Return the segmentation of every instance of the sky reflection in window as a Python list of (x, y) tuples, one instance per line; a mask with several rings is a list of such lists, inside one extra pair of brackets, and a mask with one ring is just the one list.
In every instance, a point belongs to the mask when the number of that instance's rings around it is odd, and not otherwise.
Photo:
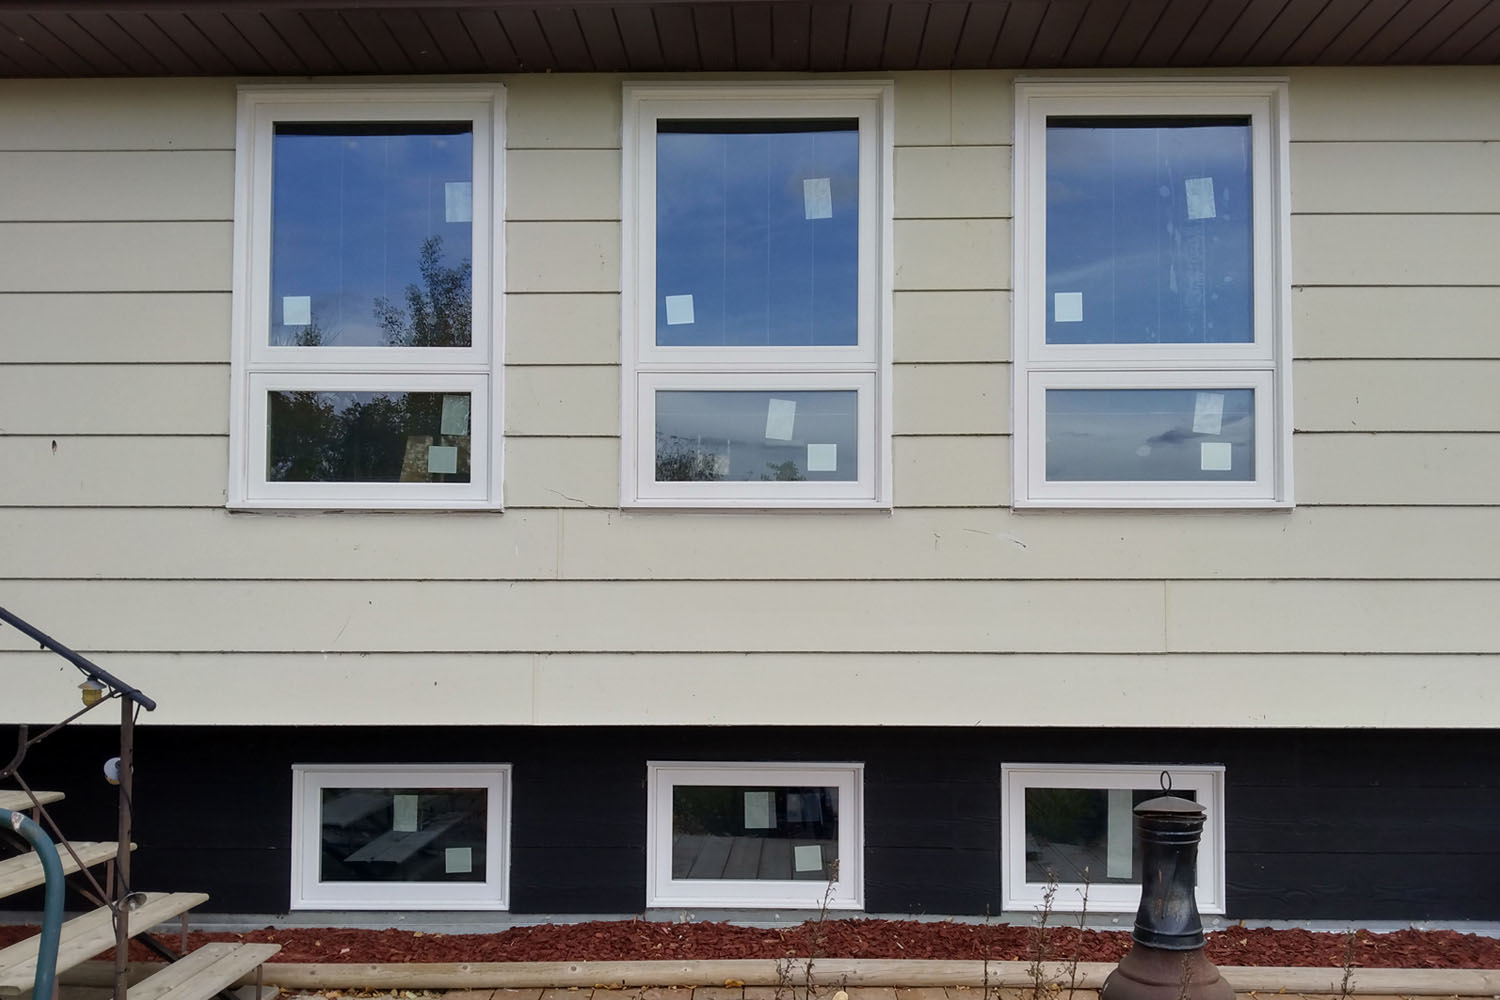
[(1249, 481), (1254, 479), (1254, 389), (1046, 389), (1045, 394), (1047, 440), (1046, 475), (1048, 481)]
[(656, 343), (660, 346), (853, 346), (858, 341), (858, 130), (856, 121), (659, 121), (657, 143)]
[(670, 390), (655, 393), (656, 433), (656, 482), (682, 482), (855, 481), (858, 477), (858, 393), (851, 390), (812, 391)]
[(277, 346), (469, 346), (471, 342), (470, 258), (472, 251), (473, 136), (470, 123), (277, 124), (273, 146), (270, 344)]
[(1247, 343), (1253, 341), (1253, 266), (1251, 128), (1247, 120), (1078, 119), (1053, 117), (1047, 127), (1046, 263), (1047, 273), (1047, 344)]

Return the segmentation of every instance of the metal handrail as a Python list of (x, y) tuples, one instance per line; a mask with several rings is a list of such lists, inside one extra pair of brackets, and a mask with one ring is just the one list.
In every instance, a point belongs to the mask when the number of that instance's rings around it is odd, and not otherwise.
[(33, 998), (51, 998), (53, 993), (63, 911), (64, 875), (58, 853), (54, 844), (45, 832), (22, 812), (0, 809), (0, 824), (9, 826), (32, 845), (38, 856), (45, 876), (44, 909), (32, 994)]
[(86, 675), (88, 679), (98, 681), (121, 696), (149, 711), (154, 711), (157, 706), (154, 700), (136, 688), (119, 679), (84, 656), (57, 641), (4, 608), (0, 606), (0, 620), (14, 627), (41, 645), (72, 663)]
[[(130, 895), (130, 848), (133, 827), (132, 804), (135, 717), (141, 709), (153, 712), (157, 703), (138, 689), (124, 682), (82, 655), (62, 644), (1, 606), (0, 621), (11, 625), (47, 649), (66, 659), (84, 673), (88, 679), (101, 685), (121, 701), (119, 776), (119, 831), (112, 890), (106, 894), (114, 916), (116, 944), (115, 951), (114, 1000), (126, 1000), (128, 945), (130, 939), (128, 899)], [(25, 727), (20, 727), (17, 756), (2, 774), (14, 774), (28, 747), (103, 702), (102, 691), (99, 699), (85, 699), (85, 708), (37, 737), (28, 739)], [(38, 988), (33, 995), (40, 998), (51, 997), (52, 989), (50, 982), (45, 992)], [(58, 878), (59, 912), (61, 903), (61, 882)], [(47, 890), (50, 896), (52, 882), (50, 878)], [(39, 835), (47, 836), (37, 827)], [(51, 854), (56, 858), (55, 845)]]

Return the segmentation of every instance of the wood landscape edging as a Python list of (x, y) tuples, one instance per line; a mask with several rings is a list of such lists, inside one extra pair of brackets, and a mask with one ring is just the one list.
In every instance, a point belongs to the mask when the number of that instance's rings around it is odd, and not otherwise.
[[(784, 962), (768, 960), (434, 963), (267, 963), (264, 982), (285, 989), (367, 988), (372, 989), (434, 989), (696, 987), (805, 985), (805, 959), (793, 959), (789, 970)], [(983, 961), (819, 958), (812, 963), (815, 983), (831, 988), (836, 985), (883, 987), (957, 986), (1014, 988), (1032, 986), (1028, 962), (996, 961), (988, 963), (988, 976)], [(1500, 970), (1454, 969), (1371, 969), (1355, 967), (1349, 993), (1365, 995), (1448, 996), (1500, 996)], [(1220, 972), (1236, 992), (1339, 994), (1344, 969), (1323, 967), (1221, 967)], [(105, 985), (112, 979), (113, 964), (90, 961), (63, 979), (70, 985)], [(1078, 963), (1076, 988), (1098, 990), (1115, 963)], [(1067, 987), (1070, 979), (1066, 963), (1048, 963), (1045, 979)], [(143, 975), (160, 965), (153, 963), (131, 963), (132, 974)], [(240, 985), (253, 982), (253, 976), (245, 976)]]

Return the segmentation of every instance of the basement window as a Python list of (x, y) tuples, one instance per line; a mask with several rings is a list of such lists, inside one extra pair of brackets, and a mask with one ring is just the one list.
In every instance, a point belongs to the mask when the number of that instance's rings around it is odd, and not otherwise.
[(510, 765), (293, 765), (292, 909), (507, 910), (508, 906)]
[(648, 764), (647, 906), (819, 908), (826, 898), (829, 909), (859, 909), (863, 904), (862, 859), (863, 839), (862, 764), (652, 762)]
[(1208, 810), (1198, 854), (1197, 902), (1201, 913), (1225, 913), (1224, 854), (1224, 770), (1223, 766), (1177, 765), (1003, 764), (1002, 769), (1002, 893), (1004, 910), (1030, 911), (1041, 905), (1050, 877), (1057, 885), (1052, 908), (1073, 913), (1083, 909), (1086, 890), (1088, 912), (1135, 912), (1140, 903), (1140, 851), (1135, 839), (1133, 807), (1162, 794), (1161, 772), (1168, 772), (1173, 794), (1198, 802)]

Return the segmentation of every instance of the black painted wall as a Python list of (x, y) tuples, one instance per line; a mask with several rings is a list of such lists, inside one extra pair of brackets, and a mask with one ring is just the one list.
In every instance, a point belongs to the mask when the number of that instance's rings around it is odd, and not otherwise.
[[(138, 729), (136, 885), (211, 892), (215, 911), (282, 912), (288, 905), (292, 763), (495, 761), (513, 763), (512, 912), (635, 913), (643, 908), (645, 889), (646, 760), (863, 760), (866, 803), (866, 905), (871, 913), (980, 914), (999, 910), (999, 773), (1001, 762), (1214, 763), (1225, 764), (1228, 902), (1230, 918), (1427, 919), (1500, 919), (1500, 741), (1490, 732), (705, 728), (255, 728), (150, 726)], [(73, 728), (34, 748), (22, 772), (34, 787), (58, 787), (70, 797), (53, 809), (71, 837), (108, 839), (114, 830), (114, 789), (102, 780), (101, 765), (113, 752), (114, 729)], [(10, 730), (0, 729), (0, 748), (14, 743)]]

